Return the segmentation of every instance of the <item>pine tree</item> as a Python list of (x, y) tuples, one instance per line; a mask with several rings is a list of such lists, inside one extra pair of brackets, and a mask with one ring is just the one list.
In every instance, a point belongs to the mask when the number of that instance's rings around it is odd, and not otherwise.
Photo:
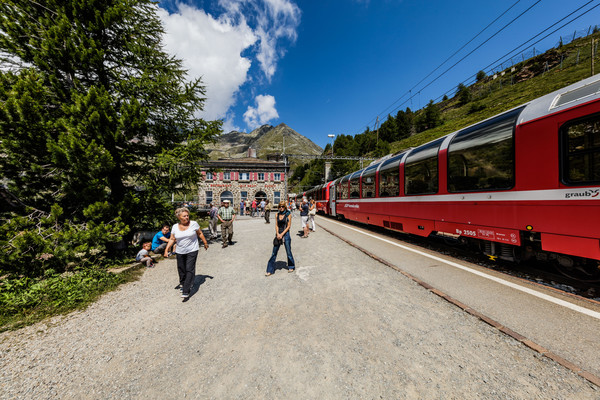
[(54, 202), (64, 208), (66, 216), (82, 216), (86, 206), (105, 201), (113, 207), (112, 213), (122, 210), (131, 217), (150, 211), (143, 207), (131, 208), (140, 201), (137, 189), (144, 188), (147, 196), (159, 196), (198, 181), (200, 172), (197, 162), (206, 155), (202, 145), (220, 132), (221, 121), (208, 122), (195, 117), (203, 108), (204, 90), (199, 79), (186, 83), (186, 73), (180, 61), (168, 55), (162, 48), (163, 29), (156, 13), (157, 7), (151, 0), (49, 0), (42, 3), (25, 0), (3, 0), (0, 4), (0, 51), (4, 66), (0, 73), (0, 167), (11, 191), (27, 205), (48, 213)]

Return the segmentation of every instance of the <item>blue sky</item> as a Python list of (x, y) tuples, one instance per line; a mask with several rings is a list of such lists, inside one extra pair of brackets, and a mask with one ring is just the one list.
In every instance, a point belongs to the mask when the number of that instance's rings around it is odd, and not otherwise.
[[(488, 70), (500, 58), (579, 8), (584, 7), (534, 40), (530, 44), (557, 29), (555, 33), (535, 45), (536, 50), (545, 50), (556, 45), (559, 39), (600, 23), (599, 0), (509, 0), (505, 2), (473, 0), (450, 1), (383, 0), (160, 0), (159, 14), (165, 26), (165, 49), (183, 60), (191, 78), (201, 77), (207, 91), (207, 99), (202, 117), (208, 119), (224, 119), (224, 132), (234, 130), (249, 132), (263, 124), (277, 125), (285, 123), (323, 148), (330, 140), (328, 134), (358, 134), (368, 126), (373, 129), (378, 115), (380, 122), (401, 109), (417, 110), (470, 78), (480, 70)], [(461, 50), (437, 70), (432, 72), (458, 50)], [(531, 53), (532, 48), (525, 46), (520, 50)], [(446, 72), (453, 65), (471, 52), (469, 56)]]

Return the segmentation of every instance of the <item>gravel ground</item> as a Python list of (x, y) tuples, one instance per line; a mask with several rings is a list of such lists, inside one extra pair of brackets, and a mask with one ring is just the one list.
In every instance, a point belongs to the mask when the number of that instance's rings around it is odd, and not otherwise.
[[(184, 304), (178, 294), (175, 260), (164, 260), (144, 273), (140, 281), (122, 286), (83, 311), (56, 318), (16, 331), (0, 334), (0, 399), (65, 399), (167, 399), (190, 398), (239, 399), (257, 398), (328, 399), (600, 399), (599, 388), (445, 301), (400, 274), (380, 264), (320, 229), (305, 240), (294, 236), (292, 246), (298, 269), (293, 275), (280, 268), (272, 277), (263, 276), (271, 250), (274, 227), (254, 218), (235, 223), (234, 245), (223, 250), (218, 242), (200, 254), (194, 295)], [(277, 267), (285, 268), (285, 250), (281, 248)], [(299, 229), (299, 220), (295, 218), (293, 227)]]

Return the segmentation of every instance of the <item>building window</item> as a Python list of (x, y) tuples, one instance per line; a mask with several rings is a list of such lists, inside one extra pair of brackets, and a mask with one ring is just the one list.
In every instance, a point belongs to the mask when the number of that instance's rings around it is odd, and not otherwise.
[(274, 194), (274, 204), (277, 205), (281, 200), (281, 192), (277, 191), (275, 191)]
[(246, 200), (248, 197), (248, 192), (246, 191), (242, 191), (240, 193), (241, 195), (241, 199)]
[(211, 180), (215, 179), (213, 177), (213, 173), (211, 172), (206, 172), (206, 180)]
[(258, 180), (260, 181), (264, 181), (265, 178), (265, 174), (263, 173), (258, 173)]
[(229, 172), (224, 172), (223, 176), (223, 180), (231, 180), (231, 173)]
[(205, 191), (206, 203), (207, 204), (208, 204), (212, 203), (213, 199), (213, 192), (211, 191)]
[(239, 180), (242, 181), (249, 181), (250, 179), (250, 174), (247, 172), (242, 172), (241, 171)]
[(274, 181), (281, 181), (281, 174), (279, 173), (274, 173)]

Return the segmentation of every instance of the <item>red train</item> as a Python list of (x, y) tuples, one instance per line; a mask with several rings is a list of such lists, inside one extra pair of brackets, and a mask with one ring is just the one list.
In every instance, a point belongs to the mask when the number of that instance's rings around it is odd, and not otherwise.
[(553, 260), (563, 273), (585, 280), (600, 280), (600, 137), (600, 75), (596, 75), (518, 107), (413, 149), (385, 157), (365, 168), (307, 191), (304, 195), (316, 199), (319, 213), (426, 237), (434, 234), (452, 237), (479, 246), (489, 257), (513, 260), (530, 259)]

